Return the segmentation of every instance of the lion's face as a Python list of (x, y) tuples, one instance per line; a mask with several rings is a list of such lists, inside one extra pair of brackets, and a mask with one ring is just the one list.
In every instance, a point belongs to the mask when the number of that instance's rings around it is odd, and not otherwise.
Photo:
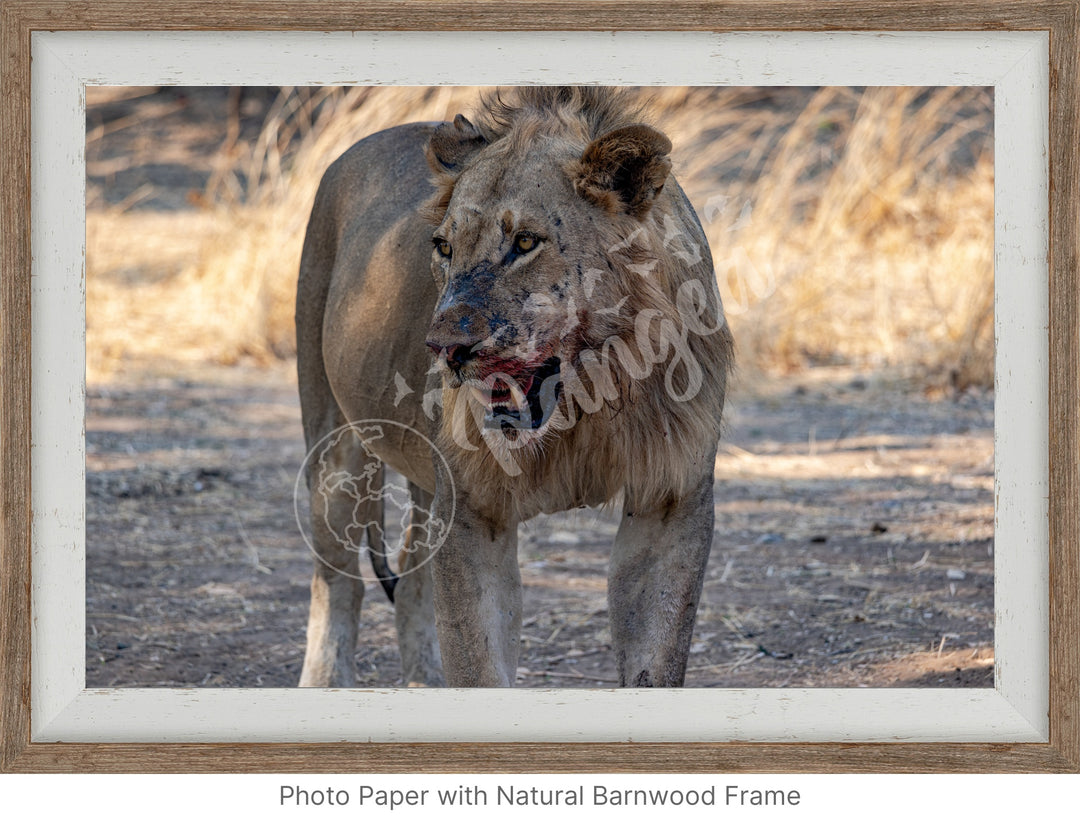
[[(667, 138), (646, 127), (635, 127), (638, 144), (631, 142), (628, 162), (626, 141), (609, 140), (607, 148), (621, 155), (617, 163), (591, 144), (584, 153), (561, 139), (540, 135), (523, 143), (500, 142), (475, 148), (467, 160), (456, 158), (451, 162), (459, 168), (445, 212), (433, 234), (432, 271), (441, 292), (426, 338), (450, 387), (466, 386), (484, 408), (486, 428), (541, 430), (556, 409), (562, 390), (561, 367), (573, 363), (584, 348), (603, 341), (617, 329), (625, 297), (617, 279), (611, 278), (611, 212), (632, 225), (647, 209), (636, 205), (637, 217), (630, 217), (632, 201), (617, 188), (640, 185), (641, 165), (657, 154), (654, 149), (644, 161), (635, 155), (643, 129), (666, 156)], [(669, 166), (665, 159), (647, 180), (650, 201), (661, 188)], [(446, 126), (452, 137), (477, 142), (465, 120)], [(587, 178), (607, 176), (606, 188), (598, 194)]]
[(458, 181), (444, 219), (433, 234), (432, 268), (441, 292), (428, 335), (429, 344), (438, 350), (451, 384), (465, 383), (489, 412), (486, 425), (538, 430), (550, 416), (560, 391), (560, 365), (576, 356), (585, 333), (579, 311), (584, 307), (581, 238), (573, 230), (588, 222), (584, 201), (575, 195), (565, 174), (550, 155), (514, 158), (512, 153), (498, 152), (479, 159)]

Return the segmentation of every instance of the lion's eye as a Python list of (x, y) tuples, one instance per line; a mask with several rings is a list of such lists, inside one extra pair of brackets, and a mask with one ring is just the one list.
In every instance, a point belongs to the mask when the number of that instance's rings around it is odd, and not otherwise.
[(537, 238), (530, 234), (520, 234), (515, 238), (514, 247), (516, 253), (525, 253), (534, 249), (538, 242)]
[(449, 242), (441, 238), (434, 238), (433, 242), (439, 255), (445, 258), (449, 258), (452, 254), (452, 247)]

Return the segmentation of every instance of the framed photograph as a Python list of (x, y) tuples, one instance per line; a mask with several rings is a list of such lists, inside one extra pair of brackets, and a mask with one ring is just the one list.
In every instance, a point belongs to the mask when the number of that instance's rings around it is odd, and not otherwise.
[[(0, 704), (5, 772), (373, 771), (480, 772), (1075, 772), (1080, 770), (1080, 405), (1080, 273), (1080, 2), (858, 3), (455, 2), (95, 5), (10, 0), (0, 10), (2, 109), (0, 339)], [(538, 658), (491, 675), (517, 687), (440, 688), (422, 668), (410, 688), (409, 662), (370, 661), (368, 681), (339, 670), (302, 655), (309, 574), (282, 584), (278, 606), (234, 586), (225, 570), (239, 560), (255, 578), (300, 560), (307, 539), (304, 470), (321, 443), (304, 448), (294, 376), (269, 395), (231, 384), (243, 369), (292, 354), (293, 265), (280, 296), (250, 263), (274, 258), (274, 238), (301, 239), (327, 158), (311, 166), (288, 211), (259, 211), (259, 197), (278, 198), (307, 138), (348, 115), (370, 120), (361, 134), (342, 129), (335, 157), (380, 119), (448, 124), (428, 160), (452, 177), (463, 145), (498, 128), (453, 118), (486, 88), (637, 87), (668, 113), (670, 135), (695, 149), (672, 158), (708, 240), (729, 321), (765, 290), (729, 249), (773, 262), (768, 292), (805, 291), (771, 315), (733, 320), (747, 358), (815, 365), (832, 378), (826, 392), (808, 383), (744, 400), (715, 466), (731, 501), (716, 512), (737, 527), (738, 554), (714, 546), (703, 589), (718, 603), (728, 589), (785, 607), (774, 628), (844, 623), (846, 632), (801, 660), (760, 634), (756, 614), (716, 609), (703, 635), (701, 608), (684, 687), (614, 686), (664, 684), (608, 643), (603, 575), (616, 521), (577, 528), (540, 522), (517, 548), (527, 583), (546, 584), (572, 547), (587, 553), (566, 568), (582, 589), (558, 607), (531, 605), (517, 622)], [(909, 292), (948, 312), (934, 322), (955, 349), (908, 408), (878, 412), (959, 458), (943, 483), (965, 517), (922, 547), (898, 532), (888, 516), (920, 514), (923, 528), (939, 517), (879, 480), (881, 465), (921, 443), (876, 433), (829, 395), (866, 392), (866, 376), (836, 372), (832, 353), (865, 360), (857, 322), (925, 368), (921, 328), (875, 280), (873, 256), (844, 260), (851, 273), (827, 274), (846, 216), (856, 215), (879, 247), (923, 251), (899, 272)], [(872, 654), (901, 622), (867, 617), (884, 582), (866, 568), (877, 555), (884, 571), (935, 572), (934, 597), (896, 593), (890, 606), (930, 639), (932, 681), (867, 678)], [(926, 161), (878, 178), (852, 210), (812, 219), (804, 185), (833, 173), (834, 197), (877, 156), (908, 158), (912, 142), (896, 136), (924, 116)], [(180, 371), (152, 402), (135, 402), (104, 380), (116, 366), (168, 358), (211, 347), (223, 374), (191, 384)], [(233, 453), (170, 472), (163, 414), (179, 400), (195, 412), (182, 424), (199, 450), (228, 431)], [(811, 290), (848, 292), (864, 276), (877, 301), (813, 333)], [(951, 293), (935, 280), (942, 258), (969, 241), (993, 291)], [(775, 440), (767, 422), (776, 405), (837, 417), (836, 429)], [(299, 532), (288, 552), (268, 549), (229, 488)], [(209, 493), (238, 550), (224, 566), (216, 528), (191, 528)], [(801, 222), (820, 231), (801, 240), (803, 281), (771, 254)], [(217, 265), (192, 269), (189, 250), (170, 242), (194, 228), (218, 247)], [(792, 503), (772, 524), (756, 517), (754, 476), (778, 480), (769, 496)], [(967, 419), (942, 442), (929, 411), (945, 395)], [(265, 235), (248, 250), (221, 204), (240, 204)], [(393, 638), (394, 611), (371, 584), (363, 615)], [(672, 142), (637, 124), (619, 135), (664, 160)], [(150, 112), (186, 114), (166, 135), (128, 133)], [(152, 188), (125, 174), (136, 153), (175, 185)], [(113, 288), (169, 310), (135, 319), (108, 295)], [(517, 410), (513, 391), (495, 385), (483, 399), (489, 419)], [(209, 144), (234, 166), (170, 153), (183, 142)], [(210, 99), (226, 116), (208, 139), (194, 113)], [(184, 269), (185, 291), (169, 293), (154, 268)], [(949, 200), (961, 218), (945, 231), (928, 204)], [(384, 382), (396, 403), (418, 390), (399, 373)], [(137, 277), (125, 270), (136, 238), (151, 254)], [(787, 188), (753, 189), (770, 159)], [(659, 185), (622, 196), (625, 210), (662, 192), (667, 160)], [(459, 345), (428, 341), (447, 372)], [(937, 468), (919, 467), (910, 489), (939, 484)], [(162, 639), (150, 626), (183, 623), (188, 638)], [(547, 237), (532, 230), (514, 237), (524, 256)], [(437, 231), (431, 256), (450, 259), (453, 239)], [(826, 668), (852, 651), (865, 656), (841, 675)], [(848, 452), (848, 466), (834, 472), (818, 454)], [(813, 519), (813, 504), (839, 500), (826, 519)], [(222, 423), (224, 395), (245, 415)], [(800, 326), (804, 337), (783, 346), (777, 333)], [(781, 679), (762, 678), (752, 666), (782, 666)], [(192, 583), (179, 570), (212, 560)], [(245, 113), (257, 113), (262, 130), (246, 131)], [(579, 601), (573, 637), (566, 602)], [(445, 665), (460, 657), (442, 641)], [(523, 382), (527, 394), (547, 361)]]

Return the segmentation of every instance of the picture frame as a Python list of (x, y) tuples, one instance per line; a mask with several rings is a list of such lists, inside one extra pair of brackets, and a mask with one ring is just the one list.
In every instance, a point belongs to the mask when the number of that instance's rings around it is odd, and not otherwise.
[[(0, 173), (0, 661), (0, 767), (6, 772), (352, 772), (356, 771), (495, 772), (1077, 772), (1080, 768), (1080, 489), (1080, 321), (1077, 317), (1080, 252), (1080, 2), (1057, 2), (871, 2), (800, 4), (785, 2), (489, 2), (282, 3), (81, 3), (5, 0), (0, 13), (0, 131), (5, 137)], [(520, 33), (676, 33), (773, 38), (780, 46), (789, 36), (865, 33), (851, 42), (873, 52), (884, 33), (931, 33), (961, 51), (967, 33), (1014, 33), (1034, 44), (1046, 85), (1045, 125), (1034, 110), (1032, 129), (1046, 128), (1045, 246), (1045, 285), (1016, 288), (1046, 296), (1048, 337), (1035, 316), (1022, 323), (1044, 355), (1036, 385), (1016, 387), (1013, 400), (1026, 395), (1031, 407), (996, 418), (997, 444), (1040, 480), (1022, 486), (1007, 462), (996, 495), (1020, 504), (1008, 540), (1016, 546), (1029, 544), (1046, 567), (1041, 578), (1016, 577), (1033, 596), (1013, 592), (997, 613), (1006, 631), (1011, 613), (1030, 610), (1045, 618), (1045, 640), (1004, 693), (969, 700), (1006, 713), (1015, 697), (1031, 705), (991, 738), (925, 735), (911, 723), (928, 714), (912, 708), (894, 738), (875, 738), (865, 726), (843, 731), (792, 725), (789, 736), (696, 740), (693, 723), (667, 722), (639, 742), (617, 728), (592, 740), (587, 729), (572, 739), (513, 738), (514, 720), (481, 739), (468, 739), (468, 693), (482, 693), (489, 709), (507, 701), (500, 691), (407, 691), (417, 705), (398, 712), (424, 716), (427, 693), (441, 693), (450, 720), (460, 716), (465, 730), (402, 729), (408, 738), (367, 740), (314, 727), (309, 735), (277, 741), (256, 726), (216, 735), (199, 709), (220, 704), (253, 720), (274, 719), (280, 696), (260, 695), (255, 706), (237, 691), (86, 691), (76, 666), (64, 661), (62, 614), (79, 610), (79, 589), (63, 588), (63, 557), (42, 554), (78, 541), (67, 516), (78, 512), (77, 498), (43, 510), (45, 482), (77, 464), (82, 406), (43, 411), (39, 397), (54, 372), (78, 370), (80, 355), (71, 348), (82, 286), (76, 275), (58, 286), (70, 315), (57, 320), (43, 315), (48, 292), (34, 279), (52, 265), (33, 244), (44, 224), (56, 219), (48, 188), (72, 170), (42, 165), (34, 147), (34, 120), (74, 122), (79, 102), (41, 95), (50, 60), (33, 52), (41, 37), (83, 33), (155, 33), (176, 39), (202, 32), (237, 33), (243, 60), (259, 55), (257, 40), (275, 33), (302, 32), (326, 45), (326, 77), (332, 77), (333, 33), (388, 33), (467, 32), (495, 45)], [(556, 698), (544, 691), (530, 715), (553, 724), (570, 698), (598, 717), (617, 705), (610, 691)], [(394, 691), (317, 691), (312, 701), (343, 717), (351, 706), (378, 709)], [(833, 712), (868, 721), (911, 702), (903, 691), (875, 691), (869, 702)], [(765, 706), (764, 715), (783, 721), (808, 691), (788, 691)], [(108, 713), (122, 709), (142, 725), (105, 731)], [(655, 711), (656, 698), (628, 696), (624, 713)], [(174, 721), (139, 718), (140, 710), (161, 710), (166, 693)], [(65, 729), (66, 702), (74, 693), (85, 708)], [(47, 324), (70, 333), (43, 345), (40, 329)], [(45, 432), (57, 435), (52, 458), (42, 463)], [(76, 227), (56, 247), (79, 248)], [(619, 71), (628, 76), (644, 70), (628, 61)], [(919, 690), (935, 701), (953, 691)], [(1014, 628), (1011, 647), (1024, 651)], [(1046, 724), (1030, 714), (1046, 709)], [(1015, 589), (999, 576), (998, 589)], [(999, 308), (1012, 304), (999, 293)]]

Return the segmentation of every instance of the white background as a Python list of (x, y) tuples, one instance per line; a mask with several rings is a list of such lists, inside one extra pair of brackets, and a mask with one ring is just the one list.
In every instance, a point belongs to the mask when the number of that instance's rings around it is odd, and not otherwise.
[[(0, 777), (0, 805), (7, 825), (76, 825), (82, 828), (151, 825), (157, 828), (205, 826), (385, 826), (430, 828), (438, 820), (469, 822), (481, 826), (504, 824), (520, 828), (602, 824), (645, 825), (661, 820), (678, 820), (680, 826), (782, 827), (816, 825), (837, 827), (909, 828), (923, 823), (932, 826), (1020, 826), (1039, 818), (1067, 825), (1075, 815), (1080, 788), (1080, 776), (1007, 776), (747, 775), (725, 774), (681, 776), (639, 775), (414, 776), (402, 775), (317, 776), (296, 774), (243, 776), (50, 776)], [(605, 784), (610, 788), (700, 788), (715, 784), (719, 802), (725, 787), (798, 790), (802, 797), (799, 806), (751, 807), (722, 806), (621, 808), (579, 807), (403, 807), (393, 810), (359, 805), (359, 788), (366, 784), (375, 788), (430, 789), (478, 785), (489, 790), (493, 803), (495, 786), (563, 788), (579, 785)], [(346, 807), (279, 806), (280, 786), (347, 789), (352, 799)]]

